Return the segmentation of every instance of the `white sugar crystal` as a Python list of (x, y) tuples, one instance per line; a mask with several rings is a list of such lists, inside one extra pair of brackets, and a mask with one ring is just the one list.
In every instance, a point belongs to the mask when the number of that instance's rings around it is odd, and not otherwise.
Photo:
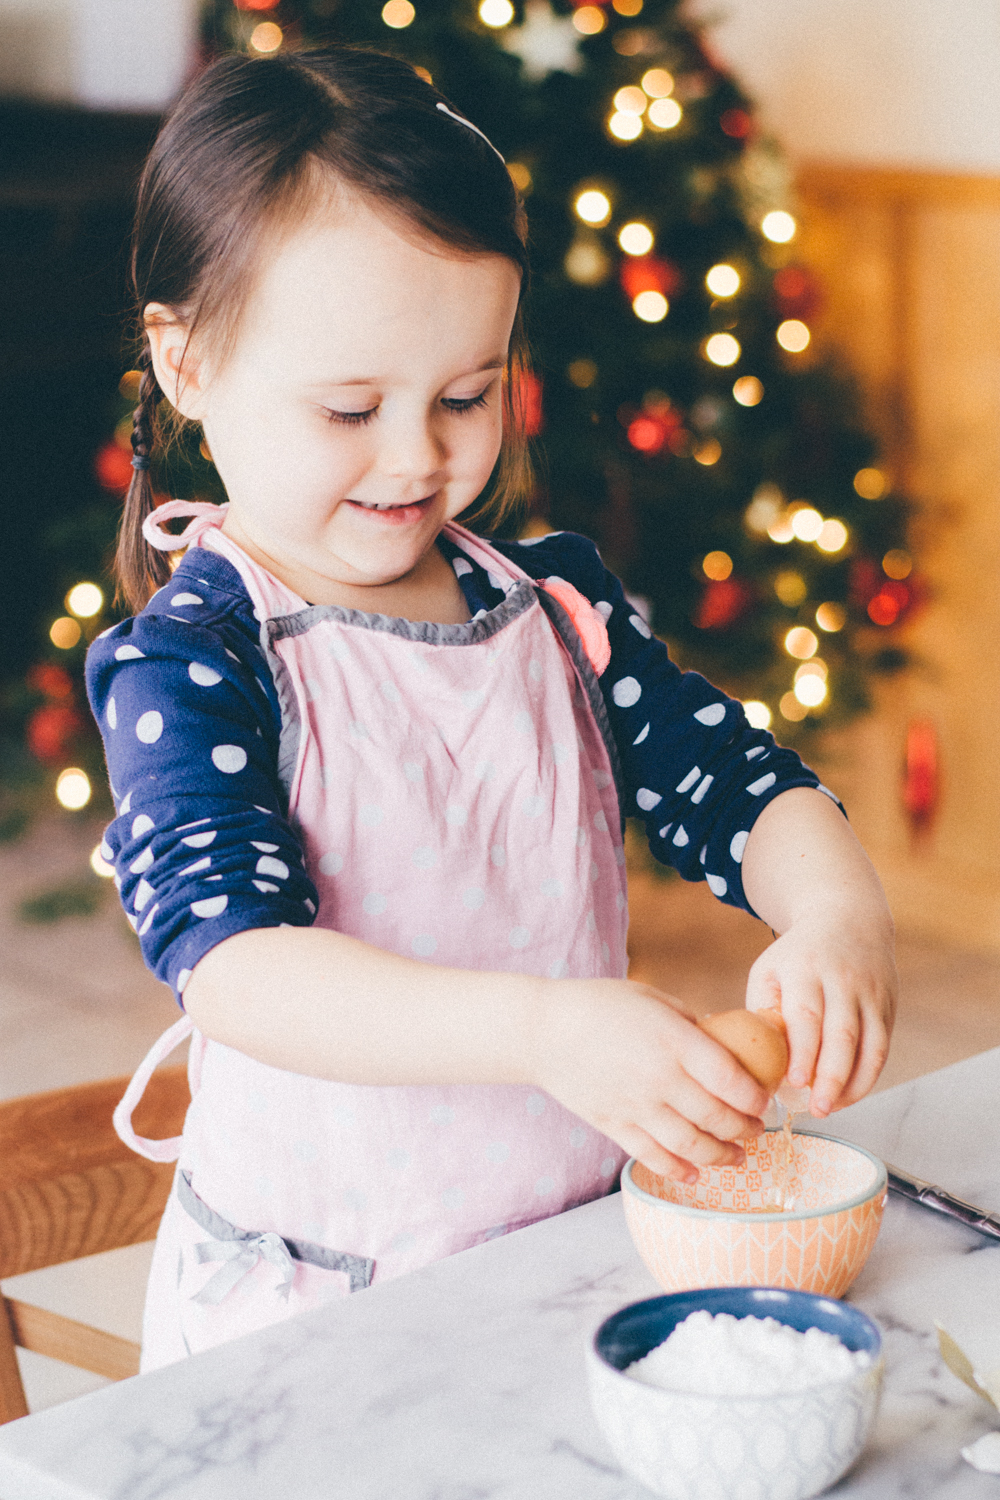
[(768, 1396), (788, 1393), (847, 1379), (870, 1365), (870, 1357), (865, 1351), (851, 1352), (837, 1337), (814, 1327), (801, 1332), (771, 1318), (743, 1317), (700, 1310), (689, 1315), (664, 1342), (627, 1368), (627, 1374), (646, 1384), (669, 1390), (722, 1396)]

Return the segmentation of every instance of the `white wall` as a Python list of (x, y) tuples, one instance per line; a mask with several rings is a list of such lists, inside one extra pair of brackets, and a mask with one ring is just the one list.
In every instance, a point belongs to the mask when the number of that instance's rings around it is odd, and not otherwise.
[(159, 110), (171, 101), (186, 79), (192, 63), (197, 37), (198, 0), (0, 0), (0, 96), (37, 98), (109, 109)]
[(735, 70), (758, 101), (764, 119), (794, 157), (846, 161), (874, 165), (988, 173), (1000, 171), (1000, 0), (694, 0), (691, 11), (712, 23), (709, 34), (718, 53)]

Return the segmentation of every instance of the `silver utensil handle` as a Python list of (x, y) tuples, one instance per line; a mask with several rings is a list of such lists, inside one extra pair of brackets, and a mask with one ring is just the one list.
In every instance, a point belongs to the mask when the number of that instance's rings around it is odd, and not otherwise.
[(955, 1220), (994, 1240), (1000, 1240), (1000, 1218), (953, 1196), (935, 1185), (913, 1176), (887, 1164), (888, 1183), (890, 1190), (932, 1211)]

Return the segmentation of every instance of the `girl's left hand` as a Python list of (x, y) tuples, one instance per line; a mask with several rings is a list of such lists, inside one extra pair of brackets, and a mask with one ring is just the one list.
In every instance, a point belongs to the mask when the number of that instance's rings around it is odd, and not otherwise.
[(873, 1087), (886, 1060), (898, 993), (891, 921), (881, 911), (866, 913), (850, 908), (801, 916), (753, 963), (748, 980), (746, 1008), (755, 1011), (779, 1005), (787, 1028), (790, 1053), (788, 1081), (797, 1087), (812, 1085), (811, 1114), (820, 1118), (863, 1097)]

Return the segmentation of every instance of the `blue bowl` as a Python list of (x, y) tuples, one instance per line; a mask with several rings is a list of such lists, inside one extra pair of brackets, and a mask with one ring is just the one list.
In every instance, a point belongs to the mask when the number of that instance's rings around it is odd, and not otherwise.
[[(866, 1315), (848, 1304), (811, 1293), (777, 1288), (717, 1287), (658, 1296), (624, 1307), (601, 1323), (586, 1354), (591, 1398), (599, 1425), (624, 1470), (667, 1500), (772, 1500), (808, 1500), (838, 1481), (860, 1454), (877, 1411), (884, 1365), (879, 1329)], [(664, 1341), (682, 1320), (699, 1310), (736, 1316), (770, 1317), (802, 1332), (813, 1326), (838, 1337), (851, 1352), (863, 1351), (870, 1357), (866, 1368), (824, 1385), (773, 1395), (720, 1396), (650, 1386), (627, 1374), (627, 1367)]]
[(801, 1332), (813, 1327), (836, 1336), (851, 1352), (866, 1351), (875, 1365), (881, 1354), (881, 1334), (872, 1320), (852, 1305), (806, 1292), (774, 1288), (720, 1287), (658, 1296), (626, 1306), (605, 1320), (596, 1332), (593, 1343), (595, 1353), (615, 1370), (622, 1371), (663, 1342), (693, 1311), (705, 1310), (712, 1314), (726, 1313), (736, 1317), (770, 1317)]

